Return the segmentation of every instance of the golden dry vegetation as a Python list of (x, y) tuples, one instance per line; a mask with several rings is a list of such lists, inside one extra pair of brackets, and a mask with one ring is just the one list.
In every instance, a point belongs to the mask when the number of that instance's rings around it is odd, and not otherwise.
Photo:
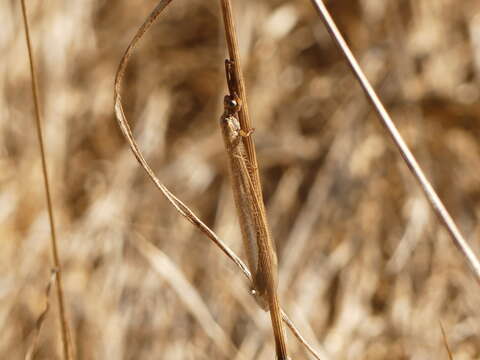
[[(269, 220), (278, 249), (281, 303), (307, 339), (324, 354), (323, 359), (448, 359), (441, 323), (455, 360), (480, 358), (480, 289), (453, 244), (438, 222), (308, 1), (234, 1), (250, 106)], [(118, 62), (134, 33), (156, 1), (54, 1), (28, 1), (32, 38), (38, 69), (47, 153), (63, 268), (67, 310), (77, 359), (273, 359), (273, 344), (268, 317), (250, 297), (247, 284), (230, 261), (198, 231), (177, 214), (152, 185), (134, 159), (116, 124), (113, 112), (113, 81)], [(326, 3), (400, 130), (476, 253), (480, 251), (480, 4), (477, 0), (339, 0)], [(140, 146), (161, 180), (186, 203), (236, 251), (242, 252), (218, 122), (226, 89), (223, 68), (225, 43), (218, 1), (173, 1), (141, 44), (128, 70), (125, 89), (125, 108)], [(45, 305), (45, 291), (51, 267), (48, 223), (33, 112), (28, 61), (19, 1), (0, 2), (0, 275), (0, 353), (2, 359), (22, 359), (33, 340), (35, 323)], [(52, 306), (40, 334), (36, 359), (60, 359), (61, 347), (55, 293), (50, 294)], [(294, 359), (309, 358), (291, 335), (289, 347)]]

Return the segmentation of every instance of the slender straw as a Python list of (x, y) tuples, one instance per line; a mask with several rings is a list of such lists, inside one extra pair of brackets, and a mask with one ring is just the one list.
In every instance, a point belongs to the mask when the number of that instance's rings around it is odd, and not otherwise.
[(47, 167), (44, 145), (42, 128), (41, 123), (40, 106), (38, 98), (38, 89), (30, 36), (28, 19), (25, 0), (22, 0), (21, 2), (29, 59), (31, 78), (32, 91), (34, 103), (35, 113), (36, 127), (41, 157), (42, 168), (47, 205), (51, 235), (51, 251), (56, 275), (57, 285), (56, 290), (59, 308), (61, 331), (63, 350), (63, 357), (68, 360), (71, 359), (70, 352), (70, 348), (68, 338), (68, 327), (64, 302), (64, 298), (61, 267), (56, 234), (54, 216)]
[[(239, 112), (239, 118), (241, 127), (246, 133), (250, 133), (251, 129), (243, 75), (241, 68), (236, 31), (233, 17), (232, 8), (230, 0), (221, 0), (221, 5), (225, 28), (226, 37), (230, 58), (233, 62), (234, 77), (236, 82), (236, 86), (242, 105)], [(277, 359), (284, 360), (288, 359), (286, 338), (281, 319), (282, 317), (276, 289), (275, 281), (273, 280), (271, 284), (271, 288), (267, 289), (269, 300), (269, 307), (275, 339)], [(264, 233), (268, 234), (267, 224), (265, 218), (265, 207), (263, 201), (255, 150), (251, 136), (244, 136), (243, 141), (247, 153), (248, 161), (246, 165), (249, 176), (258, 207), (259, 207), (257, 216), (264, 215), (264, 221), (260, 221), (264, 228)], [(266, 278), (275, 279), (277, 269), (273, 267), (272, 257), (276, 256), (274, 247), (267, 235), (266, 237), (258, 239), (258, 253), (260, 258), (260, 248), (267, 252), (264, 254), (266, 263), (271, 265), (264, 268)]]
[(349, 66), (360, 83), (367, 97), (372, 104), (379, 117), (395, 144), (399, 150), (401, 155), (412, 173), (419, 183), (431, 206), (451, 236), (454, 243), (463, 255), (469, 266), (476, 280), (480, 285), (480, 263), (475, 254), (466, 241), (445, 207), (421, 169), (415, 158), (409, 149), (382, 103), (360, 67), (354, 56), (329, 13), (322, 0), (311, 0), (315, 8), (318, 12), (328, 31), (332, 38), (343, 54)]
[[(230, 0), (220, 0), (225, 29), (227, 45), (230, 58), (236, 64), (233, 66), (238, 87), (238, 96), (240, 97), (242, 105), (239, 114), (239, 120), (242, 128), (246, 133), (250, 133), (252, 128), (249, 113), (244, 78), (243, 73), (241, 70), (241, 65), (235, 24)], [(256, 190), (261, 200), (262, 198), (262, 192), (258, 170), (258, 166), (254, 144), (251, 136), (247, 136), (242, 138), (247, 151), (248, 159), (250, 164), (249, 168), (249, 172), (251, 176)]]

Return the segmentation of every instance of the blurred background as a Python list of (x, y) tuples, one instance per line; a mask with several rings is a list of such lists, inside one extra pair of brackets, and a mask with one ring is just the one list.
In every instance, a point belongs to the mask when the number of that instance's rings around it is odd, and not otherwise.
[[(480, 290), (453, 244), (433, 214), (308, 1), (234, 1), (249, 102), (270, 225), (278, 249), (281, 304), (310, 343), (328, 359), (448, 359), (441, 323), (455, 359), (480, 359)], [(154, 6), (156, 1), (54, 1), (27, 1), (38, 73), (47, 155), (64, 276), (66, 303), (77, 359), (273, 359), (274, 350), (268, 315), (256, 307), (243, 277), (218, 249), (169, 205), (138, 166), (119, 130), (113, 114), (113, 79), (119, 60), (134, 33)], [(339, 0), (326, 3), (406, 140), (473, 248), (480, 255), (480, 3), (475, 0)], [(126, 74), (124, 107), (139, 144), (160, 179), (243, 257), (243, 253), (228, 177), (226, 158), (218, 126), (226, 86), (223, 68), (226, 49), (218, 1), (173, 1), (141, 43)], [(22, 359), (33, 339), (34, 325), (45, 305), (45, 291), (51, 268), (48, 221), (34, 120), (27, 52), (19, 1), (0, 2), (0, 266), (0, 353), (4, 359)], [(57, 301), (51, 292), (51, 309), (40, 335), (36, 359), (61, 359)], [(290, 334), (290, 351), (294, 359), (310, 358)]]

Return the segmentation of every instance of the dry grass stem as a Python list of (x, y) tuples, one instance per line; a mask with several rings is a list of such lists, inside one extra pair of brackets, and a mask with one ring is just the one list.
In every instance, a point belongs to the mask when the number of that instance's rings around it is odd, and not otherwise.
[(63, 289), (61, 265), (58, 247), (53, 209), (48, 173), (45, 151), (42, 129), (37, 81), (35, 66), (30, 36), (28, 17), (25, 0), (21, 1), (28, 54), (29, 58), (31, 81), (32, 93), (34, 104), (36, 130), (41, 158), (42, 170), (50, 226), (51, 238), (51, 249), (53, 264), (55, 269), (56, 279), (57, 298), (59, 309), (59, 315), (63, 348), (63, 357), (68, 360), (72, 358), (69, 340), (68, 322), (67, 322)]
[(440, 327), (442, 335), (442, 337), (445, 347), (447, 353), (449, 357), (449, 360), (454, 360), (453, 354), (450, 348), (445, 330), (441, 322), (440, 323)]
[(423, 172), (412, 153), (405, 142), (387, 111), (371, 85), (329, 13), (322, 0), (311, 0), (314, 6), (320, 15), (330, 35), (341, 51), (352, 71), (356, 77), (376, 112), (398, 149), (402, 157), (413, 175), (419, 183), (424, 193), (433, 209), (449, 233), (456, 246), (460, 251), (469, 266), (476, 281), (480, 284), (480, 263), (477, 257), (461, 233), (447, 210)]
[[(264, 206), (256, 191), (247, 166), (248, 156), (242, 140), (242, 130), (236, 116), (238, 104), (236, 98), (236, 93), (232, 91), (225, 99), (225, 110), (220, 120), (220, 124), (229, 161), (230, 172), (233, 192), (245, 250), (253, 280), (253, 287), (252, 292), (262, 308), (270, 312), (276, 347), (277, 358), (281, 360), (288, 359), (286, 339), (282, 324), (282, 320), (277, 293), (277, 275), (278, 270), (277, 259), (267, 222)], [(243, 133), (243, 137), (250, 136)], [(226, 79), (231, 78), (229, 74)]]
[[(242, 104), (238, 115), (241, 127), (245, 133), (250, 133), (252, 129), (248, 108), (248, 104), (243, 73), (242, 68), (236, 31), (232, 8), (230, 0), (220, 0), (225, 31), (227, 46), (230, 58), (234, 64), (233, 69), (236, 81), (236, 89)], [(262, 200), (262, 192), (257, 163), (255, 147), (251, 136), (247, 136), (242, 139), (248, 155), (249, 165), (249, 171), (257, 193)]]
[[(233, 191), (244, 244), (253, 278), (253, 285), (257, 296), (260, 296), (270, 312), (276, 347), (276, 352), (278, 360), (287, 360), (288, 356), (286, 335), (283, 328), (280, 307), (277, 292), (278, 262), (275, 248), (266, 219), (266, 214), (258, 171), (255, 148), (252, 137), (252, 129), (250, 124), (245, 87), (240, 63), (237, 37), (231, 4), (230, 0), (221, 0), (221, 5), (230, 60), (226, 62), (226, 76), (230, 94), (225, 99), (225, 106), (224, 113), (220, 121), (224, 140), (229, 160)], [(239, 103), (233, 108), (229, 108), (229, 102), (236, 102), (238, 98)], [(237, 115), (240, 120), (238, 124)]]
[(288, 327), (291, 331), (292, 333), (297, 339), (307, 350), (315, 359), (320, 360), (329, 360), (328, 356), (325, 354), (320, 355), (319, 351), (316, 350), (302, 335), (285, 312), (281, 310), (282, 317), (284, 322)]

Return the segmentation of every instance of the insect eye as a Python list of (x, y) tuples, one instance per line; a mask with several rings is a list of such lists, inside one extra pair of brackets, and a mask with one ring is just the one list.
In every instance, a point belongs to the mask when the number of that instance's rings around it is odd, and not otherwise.
[(226, 96), (224, 100), (225, 106), (231, 109), (233, 109), (237, 108), (238, 104), (238, 102), (230, 96)]

